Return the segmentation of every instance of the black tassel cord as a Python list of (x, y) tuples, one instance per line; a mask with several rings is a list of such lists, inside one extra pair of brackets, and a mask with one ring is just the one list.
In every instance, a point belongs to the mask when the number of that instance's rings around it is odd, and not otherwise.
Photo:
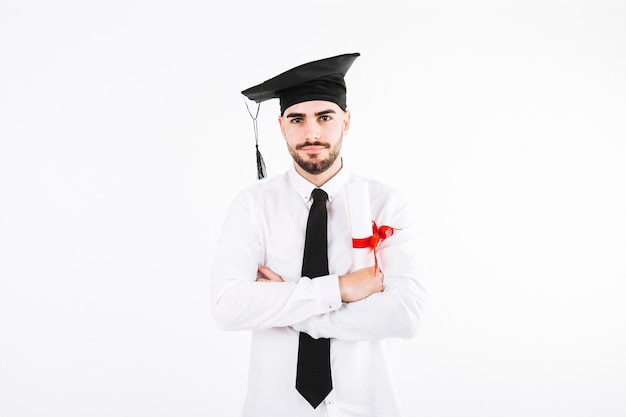
[(267, 173), (265, 163), (263, 158), (259, 149), (258, 138), (258, 125), (257, 120), (259, 112), (260, 106), (260, 102), (256, 110), (256, 114), (253, 116), (251, 112), (247, 102), (245, 102), (248, 112), (252, 118), (255, 138), (256, 157), (257, 169), (257, 178), (260, 180), (266, 177)]

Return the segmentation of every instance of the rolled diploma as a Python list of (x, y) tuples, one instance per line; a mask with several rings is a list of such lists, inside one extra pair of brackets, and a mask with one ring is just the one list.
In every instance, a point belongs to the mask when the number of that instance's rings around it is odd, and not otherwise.
[[(357, 239), (372, 237), (372, 221), (370, 204), (368, 183), (365, 181), (353, 181), (346, 184), (346, 195), (347, 211), (351, 230), (352, 238)], [(353, 248), (353, 266), (354, 270), (374, 265), (374, 256), (371, 248)]]

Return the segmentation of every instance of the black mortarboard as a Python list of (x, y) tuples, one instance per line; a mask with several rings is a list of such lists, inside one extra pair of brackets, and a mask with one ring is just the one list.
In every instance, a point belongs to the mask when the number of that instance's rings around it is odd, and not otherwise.
[[(279, 98), (281, 115), (289, 107), (295, 104), (306, 101), (321, 100), (333, 102), (346, 111), (346, 88), (344, 77), (356, 58), (361, 55), (357, 53), (351, 53), (309, 62), (295, 67), (242, 92), (247, 98), (258, 103), (275, 98)], [(265, 177), (265, 166), (259, 151), (257, 138), (257, 155), (258, 179)], [(255, 122), (255, 134), (257, 133)]]
[(346, 107), (346, 89), (344, 77), (354, 61), (361, 54), (345, 54), (314, 61), (300, 65), (278, 75), (260, 84), (244, 90), (242, 94), (258, 103), (275, 98), (280, 100), (281, 114), (287, 108), (294, 104), (305, 101), (322, 100), (336, 102), (344, 111)]

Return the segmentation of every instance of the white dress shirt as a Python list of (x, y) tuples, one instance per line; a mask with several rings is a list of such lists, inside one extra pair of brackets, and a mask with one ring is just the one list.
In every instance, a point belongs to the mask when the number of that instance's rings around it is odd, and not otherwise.
[[(222, 229), (212, 267), (211, 300), (214, 319), (222, 330), (252, 330), (247, 394), (241, 416), (246, 417), (396, 417), (403, 415), (397, 401), (391, 370), (389, 339), (394, 337), (409, 338), (415, 335), (421, 314), (424, 291), (420, 281), (415, 242), (417, 234), (410, 203), (400, 192), (378, 182), (349, 174), (344, 168), (321, 188), (328, 193), (328, 254), (330, 275), (312, 279), (300, 276), (308, 211), (312, 203), (310, 196), (315, 186), (299, 175), (292, 166), (286, 173), (262, 181), (240, 192), (233, 202)], [(357, 302), (341, 303), (338, 276), (353, 271), (353, 252), (350, 227), (346, 208), (344, 184), (355, 179), (366, 180), (369, 184), (372, 218), (378, 226), (386, 225), (394, 228), (396, 233), (381, 242), (377, 252), (379, 265), (384, 274), (384, 291)], [(331, 338), (331, 361), (333, 390), (315, 410), (295, 389), (298, 335), (301, 330), (316, 338)], [(265, 265), (281, 276), (285, 282), (256, 282), (258, 265)]]

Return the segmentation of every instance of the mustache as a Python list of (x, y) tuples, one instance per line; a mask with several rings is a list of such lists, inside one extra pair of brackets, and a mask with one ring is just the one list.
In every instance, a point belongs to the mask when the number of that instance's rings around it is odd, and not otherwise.
[(330, 144), (325, 142), (317, 141), (313, 141), (315, 142), (307, 142), (297, 145), (296, 146), (296, 150), (300, 150), (305, 147), (308, 146), (324, 146), (322, 147), (330, 148)]

